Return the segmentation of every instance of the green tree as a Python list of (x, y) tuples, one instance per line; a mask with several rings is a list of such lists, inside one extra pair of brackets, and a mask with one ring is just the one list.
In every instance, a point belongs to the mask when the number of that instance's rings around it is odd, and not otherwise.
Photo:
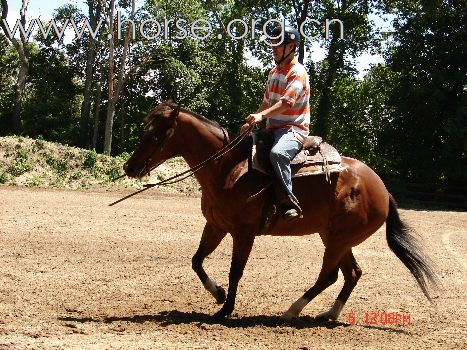
[[(7, 0), (0, 0), (0, 8), (1, 12), (0, 25), (4, 32), (4, 34), (12, 44), (17, 52), (19, 59), (17, 78), (13, 86), (14, 92), (14, 102), (13, 111), (11, 115), (11, 124), (12, 130), (16, 133), (23, 133), (23, 122), (22, 118), (23, 106), (23, 96), (29, 69), (29, 38), (25, 37), (24, 33), (20, 34), (20, 41), (14, 37), (10, 37), (7, 33), (9, 32), (7, 26), (5, 25), (9, 10)], [(22, 0), (22, 5), (20, 11), (20, 17), (18, 21), (26, 31), (26, 14), (29, 1), (27, 0)]]
[(24, 123), (25, 133), (32, 137), (41, 136), (48, 140), (74, 145), (78, 143), (79, 123), (79, 96), (77, 87), (74, 82), (75, 72), (64, 53), (49, 46), (43, 46), (31, 45), (30, 54), (30, 68), (26, 98), (24, 104)]
[(372, 49), (376, 45), (377, 36), (369, 19), (369, 15), (373, 10), (371, 1), (365, 0), (356, 0), (352, 1), (342, 0), (322, 1), (319, 6), (315, 6), (315, 12), (317, 18), (336, 19), (340, 21), (328, 25), (329, 33), (325, 33), (321, 41), (327, 51), (325, 60), (317, 68), (317, 81), (311, 83), (315, 88), (314, 93), (320, 96), (313, 111), (314, 129), (317, 134), (327, 138), (330, 125), (330, 112), (333, 108), (333, 104), (336, 97), (331, 90), (336, 80), (356, 74), (355, 63), (355, 58), (362, 53)]
[(14, 92), (11, 86), (14, 85), (15, 78), (13, 74), (16, 70), (18, 60), (17, 53), (3, 36), (0, 36), (0, 125), (4, 127), (0, 128), (0, 134), (8, 133), (8, 128), (4, 126), (9, 125), (12, 118), (12, 107), (14, 103)]
[(394, 24), (395, 29), (394, 44), (388, 52), (388, 66), (395, 74), (394, 88), (390, 93), (389, 103), (394, 108), (391, 112), (391, 125), (386, 131), (386, 138), (390, 143), (393, 152), (399, 155), (396, 164), (402, 176), (426, 183), (463, 184), (467, 183), (467, 117), (466, 113), (467, 91), (467, 43), (465, 39), (467, 32), (467, 6), (465, 1), (439, 1), (426, 2), (395, 2), (395, 9), (398, 14)]
[(394, 160), (397, 155), (388, 153), (388, 147), (391, 143), (385, 136), (385, 130), (391, 127), (391, 108), (388, 104), (388, 97), (394, 86), (394, 79), (393, 74), (385, 65), (374, 65), (362, 80), (349, 76), (336, 80), (330, 90), (334, 98), (329, 117), (329, 123), (328, 136), (343, 154), (360, 159), (373, 167), (378, 173), (389, 174), (395, 171)]

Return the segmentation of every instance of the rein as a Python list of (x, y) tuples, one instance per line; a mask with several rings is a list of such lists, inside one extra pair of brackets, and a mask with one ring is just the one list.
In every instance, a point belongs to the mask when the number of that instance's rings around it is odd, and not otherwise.
[[(109, 207), (115, 205), (131, 197), (147, 190), (153, 187), (167, 185), (176, 183), (194, 175), (198, 171), (205, 167), (209, 163), (218, 159), (233, 149), (251, 132), (254, 127), (254, 123), (244, 132), (239, 135), (233, 140), (229, 143), (217, 151), (212, 155), (194, 167), (173, 176), (169, 178), (165, 179), (153, 184), (148, 184), (144, 185), (144, 188), (122, 198), (110, 204), (109, 203)], [(160, 164), (157, 164), (154, 168), (149, 169), (148, 173)], [(117, 178), (118, 179), (126, 175), (123, 175)]]

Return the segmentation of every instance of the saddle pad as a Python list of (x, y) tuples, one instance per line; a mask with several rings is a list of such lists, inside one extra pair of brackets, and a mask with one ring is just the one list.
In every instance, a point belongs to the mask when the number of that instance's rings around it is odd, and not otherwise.
[(325, 174), (328, 179), (330, 173), (339, 173), (346, 169), (340, 164), (327, 164), (329, 165), (321, 164), (312, 164), (308, 165), (306, 164), (302, 164), (298, 166), (292, 166), (292, 178), (312, 175), (316, 175)]

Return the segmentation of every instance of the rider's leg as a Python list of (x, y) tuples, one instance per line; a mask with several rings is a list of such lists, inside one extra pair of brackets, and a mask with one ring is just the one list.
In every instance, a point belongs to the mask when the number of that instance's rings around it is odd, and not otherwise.
[[(276, 192), (279, 196), (277, 199), (279, 203), (283, 208), (283, 213), (284, 217), (292, 216), (292, 218), (298, 216), (300, 209), (298, 205), (298, 201), (292, 191), (292, 178), (290, 162), (301, 149), (302, 145), (295, 136), (293, 131), (285, 129), (279, 129), (274, 131), (274, 135), (275, 141), (270, 153), (270, 157), (271, 163), (275, 171), (279, 186), (275, 186)], [(283, 191), (276, 191), (282, 187)]]

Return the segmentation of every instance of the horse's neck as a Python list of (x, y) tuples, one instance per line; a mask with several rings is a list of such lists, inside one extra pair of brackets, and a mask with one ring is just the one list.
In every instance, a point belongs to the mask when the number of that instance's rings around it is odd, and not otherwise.
[[(191, 168), (205, 161), (222, 148), (227, 140), (215, 135), (212, 131), (211, 127), (192, 117), (190, 118), (185, 118), (181, 124), (183, 137), (183, 144), (181, 154)], [(226, 178), (231, 169), (238, 163), (237, 158), (242, 158), (239, 154), (240, 149), (234, 149), (216, 160), (207, 162), (195, 175), (203, 190), (208, 189), (212, 191), (217, 189), (221, 189)], [(219, 132), (223, 135), (222, 131)]]
[[(180, 140), (181, 138), (180, 153), (190, 167), (190, 169), (204, 162), (217, 151), (222, 148), (222, 141), (211, 132), (208, 125), (205, 125), (202, 121), (198, 120), (194, 117), (180, 114), (179, 121), (180, 125), (176, 127), (181, 131)], [(216, 168), (213, 168), (213, 161), (206, 163), (195, 175), (202, 186), (205, 181), (206, 176), (205, 173), (210, 173), (215, 172)]]

